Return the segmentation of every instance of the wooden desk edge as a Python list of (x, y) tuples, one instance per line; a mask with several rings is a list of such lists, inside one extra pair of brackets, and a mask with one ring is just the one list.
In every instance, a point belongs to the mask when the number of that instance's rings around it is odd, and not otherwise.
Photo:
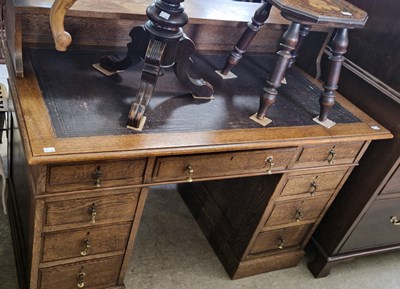
[[(30, 63), (29, 64), (25, 63), (26, 74), (25, 78), (16, 78), (11, 71), (10, 86), (15, 104), (15, 109), (19, 119), (19, 126), (24, 144), (27, 159), (29, 164), (34, 164), (76, 161), (85, 161), (97, 159), (116, 159), (181, 154), (207, 153), (229, 151), (279, 147), (286, 147), (304, 145), (312, 143), (331, 143), (337, 141), (358, 141), (387, 139), (393, 137), (391, 133), (374, 120), (357, 108), (342, 96), (338, 94), (337, 101), (363, 122), (348, 124), (338, 124), (329, 129), (317, 125), (298, 127), (284, 127), (252, 129), (234, 129), (230, 130), (176, 133), (143, 134), (114, 136), (97, 136), (87, 137), (57, 138), (54, 133), (48, 113)], [(48, 153), (44, 152), (44, 148), (53, 147), (56, 152)], [(321, 85), (304, 72), (303, 75), (316, 84)], [(373, 130), (370, 126), (379, 126), (380, 130)], [(30, 91), (22, 97), (20, 93)], [(35, 118), (35, 114), (41, 116)]]

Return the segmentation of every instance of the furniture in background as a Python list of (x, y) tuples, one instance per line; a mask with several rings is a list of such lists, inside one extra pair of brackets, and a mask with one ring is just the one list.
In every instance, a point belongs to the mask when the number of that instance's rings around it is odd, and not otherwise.
[[(140, 85), (128, 115), (127, 127), (136, 130), (142, 130), (146, 118), (144, 114), (156, 87), (158, 77), (163, 75), (163, 70), (167, 68), (173, 68), (178, 78), (195, 97), (200, 97), (204, 99), (211, 99), (213, 92), (212, 85), (202, 79), (193, 79), (189, 74), (191, 63), (190, 57), (195, 51), (195, 44), (183, 31), (182, 27), (187, 24), (189, 20), (182, 4), (183, 0), (156, 0), (146, 8), (146, 13), (148, 20), (143, 25), (132, 28), (129, 34), (131, 41), (127, 45), (127, 55), (122, 59), (115, 55), (108, 55), (101, 57), (99, 64), (94, 64), (95, 68), (107, 75), (117, 73), (137, 64), (143, 60), (143, 65)], [(64, 20), (65, 14), (75, 1), (67, 0), (56, 0), (52, 6), (50, 16), (50, 24), (57, 50), (64, 51), (71, 41), (71, 35), (64, 30)]]
[(385, 1), (384, 5), (379, 1), (371, 0), (365, 1), (351, 0), (351, 2), (368, 12), (370, 17), (364, 30), (353, 31), (349, 38), (353, 44), (348, 50), (340, 83), (340, 92), (345, 94), (347, 98), (388, 128), (394, 135), (393, 139), (374, 143), (369, 147), (359, 165), (351, 175), (316, 231), (312, 239), (317, 251), (316, 259), (308, 265), (315, 277), (326, 277), (334, 265), (360, 257), (380, 253), (400, 250), (400, 173), (400, 80), (397, 73), (400, 68), (400, 41), (398, 37), (400, 30), (400, 21), (397, 16), (400, 12), (400, 7), (398, 1)]
[(274, 68), (268, 79), (267, 84), (260, 98), (260, 103), (256, 118), (262, 122), (265, 117), (268, 110), (273, 105), (278, 94), (277, 90), (281, 85), (287, 70), (292, 66), (296, 59), (304, 39), (308, 34), (311, 26), (323, 26), (336, 29), (335, 35), (332, 39), (329, 72), (323, 87), (324, 89), (319, 100), (320, 106), (320, 112), (315, 121), (328, 127), (335, 125), (328, 118), (328, 114), (335, 101), (335, 92), (339, 78), (344, 55), (348, 45), (348, 29), (364, 27), (368, 17), (364, 11), (345, 1), (332, 1), (328, 0), (310, 1), (272, 0), (265, 0), (263, 4), (257, 10), (247, 28), (242, 35), (229, 56), (224, 67), (221, 72), (222, 76), (227, 76), (230, 71), (239, 61), (254, 37), (269, 16), (272, 5), (280, 9), (282, 16), (291, 21), (290, 26), (283, 36), (280, 45), (280, 49), (277, 53), (278, 59)]
[[(266, 31), (261, 40), (254, 39), (252, 48), (258, 55), (246, 55), (237, 70), (238, 79), (227, 84), (215, 74), (214, 70), (225, 62), (225, 54), (234, 44), (221, 37), (221, 30), (228, 35), (235, 34), (246, 25), (236, 20), (239, 7), (245, 22), (256, 4), (221, 0), (187, 4), (186, 11), (192, 11), (190, 30), (197, 47), (209, 52), (193, 56), (193, 74), (208, 77), (215, 87), (215, 100), (207, 101), (187, 97), (188, 93), (171, 71), (166, 70), (149, 105), (148, 116), (143, 133), (127, 129), (125, 123), (126, 104), (136, 93), (134, 79), (139, 80), (140, 68), (131, 67), (121, 74), (105, 77), (91, 66), (114, 46), (115, 52), (124, 52), (126, 36), (134, 21), (143, 22), (142, 6), (121, 0), (111, 11), (107, 1), (100, 2), (95, 11), (91, 11), (92, 0), (79, 0), (69, 11), (66, 22), (74, 40), (69, 50), (61, 53), (53, 49), (48, 17), (52, 1), (8, 1), (7, 61), (10, 72), (11, 152), (9, 209), (19, 280), (23, 289), (124, 288), (124, 279), (149, 187), (163, 184), (180, 183), (180, 192), (231, 277), (238, 278), (294, 266), (301, 260), (306, 244), (340, 189), (372, 141), (392, 137), (387, 130), (339, 95), (330, 115), (337, 124), (328, 129), (313, 122), (310, 116), (319, 111), (320, 84), (293, 67), (286, 75), (288, 84), (281, 88), (282, 98), (270, 111), (274, 116), (272, 127), (261, 127), (247, 117), (259, 105), (252, 100), (258, 95), (275, 59), (270, 53), (275, 50), (287, 22), (280, 18)], [(223, 15), (210, 15), (207, 11), (219, 11), (226, 6)], [(93, 27), (103, 32), (102, 37), (93, 34)], [(272, 42), (265, 46), (265, 39)]]

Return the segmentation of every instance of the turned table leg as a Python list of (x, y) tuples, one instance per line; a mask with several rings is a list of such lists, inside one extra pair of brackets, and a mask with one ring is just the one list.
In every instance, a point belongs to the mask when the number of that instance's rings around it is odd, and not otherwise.
[(304, 40), (309, 33), (311, 26), (309, 25), (301, 25), (300, 28), (299, 35), (299, 39), (295, 49), (291, 52), (292, 56), (288, 64), (288, 68), (290, 68), (295, 62), (299, 54), (299, 52), (304, 41)]
[(269, 2), (264, 2), (262, 6), (256, 10), (251, 23), (249, 23), (246, 29), (235, 46), (233, 50), (228, 57), (225, 65), (221, 72), (222, 75), (227, 75), (232, 68), (237, 65), (253, 39), (260, 29), (260, 28), (268, 18), (271, 10), (272, 6)]
[(259, 119), (263, 119), (266, 114), (268, 110), (273, 104), (277, 95), (277, 88), (279, 88), (282, 80), (286, 72), (289, 63), (292, 58), (292, 52), (296, 49), (299, 39), (300, 23), (292, 22), (287, 31), (283, 34), (282, 40), (280, 44), (281, 48), (277, 53), (278, 59), (270, 77), (268, 81), (267, 80), (267, 85), (264, 89), (264, 93), (261, 95), (259, 109), (256, 116)]
[(319, 121), (323, 122), (327, 120), (329, 111), (335, 102), (335, 92), (338, 87), (337, 85), (338, 83), (342, 64), (344, 60), (343, 56), (347, 50), (348, 44), (348, 28), (342, 28), (337, 30), (332, 42), (332, 53), (329, 58), (330, 62), (328, 75), (326, 81), (323, 86), (324, 90), (321, 94), (319, 102), (320, 104), (320, 108)]

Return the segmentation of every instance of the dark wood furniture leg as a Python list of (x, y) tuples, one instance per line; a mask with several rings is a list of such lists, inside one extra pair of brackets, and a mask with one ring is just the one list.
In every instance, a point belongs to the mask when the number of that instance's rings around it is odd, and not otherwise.
[(299, 37), (300, 29), (301, 25), (296, 22), (292, 22), (288, 29), (284, 34), (281, 41), (280, 45), (281, 49), (277, 53), (278, 59), (271, 75), (268, 81), (267, 80), (267, 85), (264, 89), (264, 93), (261, 95), (259, 109), (256, 116), (259, 119), (263, 119), (265, 116), (268, 110), (274, 103), (277, 95), (277, 90), (280, 86), (289, 64), (292, 58), (292, 53), (296, 48), (299, 41)]
[(304, 40), (309, 33), (311, 26), (309, 25), (301, 25), (300, 28), (299, 35), (299, 39), (295, 49), (292, 52), (292, 57), (289, 62), (288, 64), (288, 68), (290, 68), (295, 62), (299, 54), (300, 49), (304, 41)]
[(315, 259), (307, 264), (308, 268), (315, 278), (322, 278), (328, 276), (330, 273), (331, 268), (340, 263), (351, 261), (355, 259), (355, 256), (336, 256), (330, 257), (325, 251), (314, 239), (311, 239), (311, 242), (315, 249)]
[(190, 57), (195, 51), (195, 45), (183, 32), (182, 27), (187, 24), (188, 18), (181, 3), (185, 0), (157, 0), (147, 8), (147, 15), (149, 19), (144, 25), (144, 27), (136, 27), (131, 30), (130, 35), (133, 41), (128, 44), (128, 51), (126, 57), (121, 60), (117, 57), (113, 55), (108, 55), (100, 59), (100, 64), (104, 69), (112, 71), (126, 69), (131, 65), (139, 63), (144, 58), (144, 65), (142, 70), (141, 83), (134, 102), (131, 107), (128, 118), (128, 127), (136, 129), (140, 128), (144, 113), (154, 91), (158, 77), (162, 68), (174, 67), (175, 73), (177, 77), (195, 97), (210, 98), (213, 94), (213, 87), (207, 82), (201, 79), (194, 79), (189, 76), (189, 71), (191, 63)]
[(334, 37), (332, 41), (330, 61), (329, 70), (328, 74), (327, 79), (323, 86), (324, 90), (321, 95), (319, 102), (320, 104), (320, 108), (319, 121), (323, 122), (327, 120), (329, 111), (335, 102), (335, 92), (338, 88), (337, 84), (338, 84), (342, 63), (344, 60), (343, 54), (344, 55), (347, 49), (349, 41), (348, 40), (348, 28), (341, 28), (337, 29)]
[(257, 33), (260, 29), (260, 27), (264, 25), (264, 22), (268, 19), (272, 5), (272, 4), (268, 2), (264, 2), (261, 7), (257, 9), (252, 19), (251, 23), (249, 22), (247, 27), (240, 38), (236, 45), (235, 45), (233, 50), (228, 57), (224, 67), (221, 72), (222, 75), (227, 75), (234, 66), (237, 65), (253, 39)]

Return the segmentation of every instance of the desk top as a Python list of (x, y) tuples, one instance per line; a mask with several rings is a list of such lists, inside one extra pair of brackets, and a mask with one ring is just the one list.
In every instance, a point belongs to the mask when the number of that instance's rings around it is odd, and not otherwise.
[(90, 65), (105, 52), (72, 50), (65, 53), (56, 52), (52, 49), (26, 49), (24, 67), (26, 74), (24, 78), (11, 78), (11, 88), (29, 163), (33, 164), (55, 162), (64, 162), (178, 154), (188, 154), (292, 146), (343, 141), (353, 141), (391, 138), (390, 133), (339, 95), (338, 102), (333, 108), (331, 118), (338, 123), (329, 129), (315, 123), (311, 119), (318, 115), (319, 86), (300, 71), (292, 70), (286, 77), (288, 84), (281, 87), (276, 104), (270, 111), (273, 122), (265, 128), (247, 118), (258, 109), (258, 100), (274, 58), (270, 56), (246, 56), (234, 72), (240, 77), (235, 80), (220, 80), (213, 70), (223, 64), (226, 55), (200, 55), (194, 58), (193, 75), (199, 74), (215, 86), (215, 100), (207, 101), (195, 100), (182, 88), (171, 70), (167, 69), (164, 76), (160, 78), (146, 114), (148, 118), (143, 132), (135, 132), (126, 128), (127, 113), (138, 87), (141, 65), (131, 68), (119, 75), (108, 78), (93, 69)]

